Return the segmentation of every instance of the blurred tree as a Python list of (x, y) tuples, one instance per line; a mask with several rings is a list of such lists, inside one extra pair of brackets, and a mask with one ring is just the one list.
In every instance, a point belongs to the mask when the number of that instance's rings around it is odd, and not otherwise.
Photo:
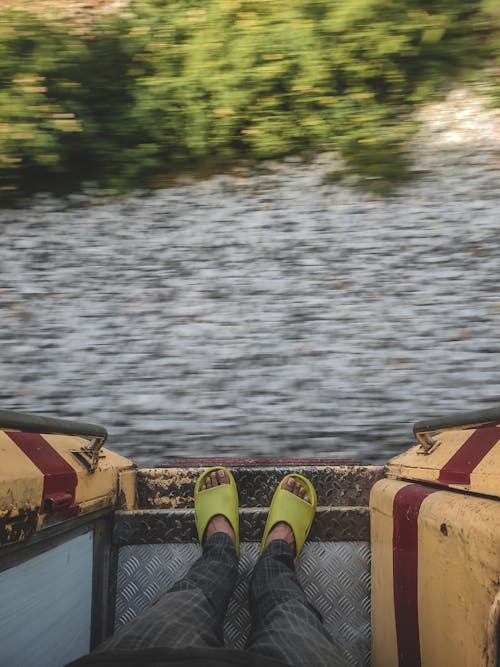
[(0, 24), (0, 188), (48, 187), (90, 178), (118, 187), (197, 164), (219, 163), (241, 157), (268, 158), (306, 149), (341, 149), (356, 170), (371, 180), (393, 181), (404, 165), (400, 146), (414, 128), (408, 117), (414, 105), (444, 94), (451, 80), (465, 75), (498, 54), (498, 9), (492, 0), (348, 0), (292, 0), (285, 6), (277, 0), (139, 0), (120, 13), (99, 17), (83, 30), (77, 22), (71, 29), (57, 18), (43, 20), (23, 12), (3, 13)]

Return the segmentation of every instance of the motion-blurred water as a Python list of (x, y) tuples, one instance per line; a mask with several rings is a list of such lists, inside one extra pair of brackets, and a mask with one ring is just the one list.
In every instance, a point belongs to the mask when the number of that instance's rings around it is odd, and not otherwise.
[(110, 430), (109, 446), (143, 464), (158, 464), (169, 455), (232, 455), (351, 456), (380, 463), (410, 444), (413, 420), (455, 410), (489, 407), (500, 400), (499, 351), (500, 308), (499, 161), (492, 152), (446, 153), (414, 182), (387, 199), (377, 199), (346, 184), (324, 184), (324, 175), (331, 167), (327, 155), (310, 164), (290, 162), (246, 179), (228, 175), (116, 201), (103, 201), (89, 195), (58, 201), (47, 196), (35, 198), (32, 208), (0, 212), (1, 407), (101, 422)]

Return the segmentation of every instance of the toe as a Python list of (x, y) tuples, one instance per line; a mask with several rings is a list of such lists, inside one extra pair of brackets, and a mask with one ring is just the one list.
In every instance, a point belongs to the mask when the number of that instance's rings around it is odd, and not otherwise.
[(208, 489), (212, 487), (212, 480), (210, 475), (208, 475), (205, 480), (205, 489)]
[(295, 480), (292, 476), (284, 481), (282, 488), (305, 500), (305, 501), (309, 503), (311, 502), (309, 497), (307, 494), (307, 489), (300, 481)]
[(217, 475), (217, 471), (213, 471), (210, 475), (212, 487), (214, 487), (218, 485), (219, 484)]
[(220, 484), (223, 484), (228, 483), (228, 480), (226, 472), (223, 470), (221, 469), (217, 471), (217, 477)]

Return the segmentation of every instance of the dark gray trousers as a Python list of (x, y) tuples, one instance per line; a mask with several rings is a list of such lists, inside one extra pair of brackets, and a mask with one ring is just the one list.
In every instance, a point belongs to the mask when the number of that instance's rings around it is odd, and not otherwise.
[[(154, 647), (177, 648), (190, 646), (205, 647), (223, 647), (223, 623), (228, 603), (234, 588), (238, 573), (238, 561), (234, 546), (228, 536), (218, 532), (204, 544), (202, 555), (191, 567), (185, 577), (178, 582), (150, 608), (119, 630), (99, 647), (98, 651), (113, 649), (136, 649)], [(339, 654), (324, 628), (319, 614), (307, 601), (295, 574), (292, 550), (286, 542), (277, 539), (268, 546), (256, 564), (250, 583), (249, 596), (253, 624), (245, 650), (284, 662), (293, 667), (333, 667), (339, 663)]]

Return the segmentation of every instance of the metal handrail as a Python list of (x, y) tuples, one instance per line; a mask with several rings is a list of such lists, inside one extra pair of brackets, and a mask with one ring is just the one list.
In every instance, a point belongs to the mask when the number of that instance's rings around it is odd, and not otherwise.
[(75, 436), (90, 438), (89, 444), (74, 453), (82, 454), (90, 460), (85, 461), (91, 473), (98, 467), (99, 453), (108, 436), (107, 430), (103, 426), (82, 422), (78, 422), (56, 418), (8, 410), (0, 410), (0, 430), (17, 430), (26, 432)]
[(55, 434), (87, 436), (99, 437), (106, 439), (108, 434), (106, 429), (99, 425), (56, 418), (8, 410), (0, 410), (0, 430), (10, 429), (21, 430), (28, 432), (48, 433)]
[(442, 417), (420, 420), (413, 425), (413, 431), (419, 443), (427, 449), (433, 445), (434, 441), (432, 435), (447, 429), (464, 429), (487, 425), (500, 423), (500, 404), (492, 408), (480, 410), (449, 414)]

